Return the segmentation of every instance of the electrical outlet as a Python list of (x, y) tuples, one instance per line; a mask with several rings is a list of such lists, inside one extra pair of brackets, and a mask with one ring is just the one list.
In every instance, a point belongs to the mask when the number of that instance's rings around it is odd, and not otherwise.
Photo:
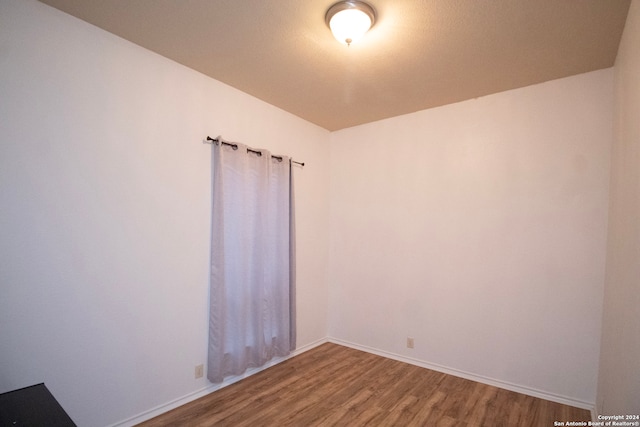
[(414, 347), (414, 338), (412, 337), (407, 337), (407, 348), (413, 349)]
[(201, 364), (196, 366), (195, 367), (195, 377), (196, 379), (204, 377), (203, 376), (203, 364)]

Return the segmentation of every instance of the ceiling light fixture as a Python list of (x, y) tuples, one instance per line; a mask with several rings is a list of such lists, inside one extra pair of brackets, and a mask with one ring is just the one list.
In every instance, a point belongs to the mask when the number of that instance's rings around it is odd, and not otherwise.
[(361, 38), (375, 23), (375, 10), (369, 5), (362, 1), (351, 0), (349, 1), (340, 1), (329, 8), (326, 14), (325, 19), (335, 38), (340, 42), (349, 46), (354, 42)]

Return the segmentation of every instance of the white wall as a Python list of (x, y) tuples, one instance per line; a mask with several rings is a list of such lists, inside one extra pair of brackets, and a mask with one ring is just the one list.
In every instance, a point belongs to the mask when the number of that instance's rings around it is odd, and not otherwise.
[(609, 227), (600, 372), (598, 387), (598, 411), (602, 414), (640, 414), (640, 170), (640, 1), (634, 0), (631, 4), (615, 65), (615, 134), (613, 146), (610, 197)]
[(210, 193), (210, 147), (200, 142), (208, 135), (219, 135), (306, 161), (305, 169), (297, 169), (298, 303), (298, 345), (302, 346), (326, 337), (328, 241), (329, 133), (323, 129), (49, 7), (32, 0), (0, 0), (0, 393), (44, 381), (78, 425), (98, 426), (115, 423), (205, 387), (206, 380), (194, 380), (194, 366), (206, 361)]
[[(342, 130), (332, 134), (331, 179), (330, 336), (346, 342), (512, 384), (588, 406), (595, 402), (605, 257), (609, 161), (612, 132), (613, 70), (598, 71)], [(406, 336), (415, 337), (415, 350), (406, 349)]]

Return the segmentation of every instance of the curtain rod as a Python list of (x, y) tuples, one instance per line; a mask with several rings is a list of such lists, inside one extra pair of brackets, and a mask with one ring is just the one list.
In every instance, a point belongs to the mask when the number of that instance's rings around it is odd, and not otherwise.
[[(223, 141), (219, 135), (217, 138), (212, 138), (209, 136), (207, 136), (206, 141), (210, 141), (214, 144), (220, 143), (224, 145), (230, 146), (237, 150), (238, 145), (230, 142)], [(247, 152), (251, 152), (259, 155), (263, 155), (260, 151), (252, 149), (247, 146)], [(305, 164), (304, 162), (300, 162), (290, 159), (291, 162), (304, 166)], [(272, 155), (272, 157), (281, 161), (283, 158), (280, 156)]]

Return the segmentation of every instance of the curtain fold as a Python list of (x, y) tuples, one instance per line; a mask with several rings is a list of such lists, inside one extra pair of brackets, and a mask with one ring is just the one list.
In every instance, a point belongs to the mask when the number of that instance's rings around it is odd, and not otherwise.
[(221, 382), (226, 376), (242, 374), (247, 368), (261, 366), (275, 356), (286, 356), (295, 346), (295, 287), (293, 278), (295, 274), (295, 246), (293, 242), (293, 211), (290, 162), (286, 155), (280, 160), (273, 158), (267, 150), (261, 150), (262, 156), (248, 151), (242, 143), (234, 147), (215, 143), (212, 147), (212, 214), (208, 378), (213, 382)]

